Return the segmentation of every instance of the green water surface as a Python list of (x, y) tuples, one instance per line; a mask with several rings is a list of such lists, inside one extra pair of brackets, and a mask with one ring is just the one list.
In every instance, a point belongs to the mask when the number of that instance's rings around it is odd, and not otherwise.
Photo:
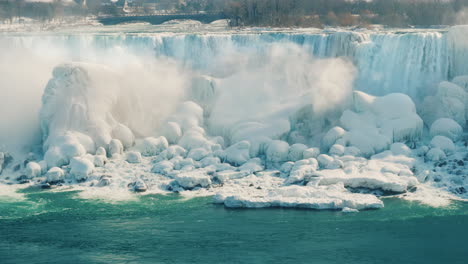
[(211, 198), (183, 199), (176, 195), (163, 196), (157, 195), (141, 196), (138, 201), (112, 203), (101, 201), (79, 199), (76, 192), (58, 192), (27, 190), (25, 200), (0, 200), (0, 263), (202, 263), (428, 263), (468, 263), (468, 203), (456, 203), (446, 208), (433, 208), (395, 199), (385, 199), (385, 208), (352, 214), (347, 214), (336, 211), (320, 211), (285, 209), (254, 209), (232, 210), (213, 204)]

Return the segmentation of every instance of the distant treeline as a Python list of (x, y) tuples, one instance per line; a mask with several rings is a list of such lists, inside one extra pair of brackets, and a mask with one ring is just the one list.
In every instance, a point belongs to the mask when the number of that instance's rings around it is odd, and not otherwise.
[(465, 16), (465, 9), (468, 10), (468, 0), (138, 0), (128, 1), (128, 10), (124, 11), (125, 0), (114, 2), (110, 0), (77, 0), (73, 2), (62, 0), (51, 0), (47, 2), (32, 2), (24, 0), (0, 0), (0, 21), (11, 21), (15, 18), (26, 17), (44, 21), (58, 19), (68, 16), (104, 15), (117, 16), (130, 12), (145, 14), (151, 14), (163, 10), (167, 12), (223, 12), (230, 19), (233, 26), (321, 27), (326, 26), (356, 26), (365, 27), (372, 24), (380, 24), (397, 27), (416, 26), (449, 25), (468, 22), (468, 11)]
[(371, 24), (381, 24), (390, 26), (401, 27), (413, 25), (420, 26), (443, 25), (451, 25), (468, 21), (459, 21), (465, 18), (464, 9), (468, 7), (468, 0), (374, 0), (370, 1), (352, 0), (227, 0), (225, 11), (235, 25), (276, 26), (311, 26), (320, 27), (325, 25), (334, 26), (360, 26), (365, 27)]

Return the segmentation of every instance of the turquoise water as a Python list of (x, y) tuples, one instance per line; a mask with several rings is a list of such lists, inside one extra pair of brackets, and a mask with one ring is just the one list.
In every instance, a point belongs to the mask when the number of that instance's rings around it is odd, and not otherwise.
[(349, 214), (333, 211), (318, 211), (283, 209), (234, 210), (211, 204), (211, 198), (182, 199), (176, 195), (164, 196), (153, 195), (143, 196), (137, 201), (110, 203), (100, 201), (79, 199), (76, 192), (57, 192), (28, 190), (25, 200), (0, 200), (0, 263), (308, 263), (468, 263), (468, 203), (455, 203), (448, 208), (436, 209), (394, 199), (385, 199), (385, 209)]

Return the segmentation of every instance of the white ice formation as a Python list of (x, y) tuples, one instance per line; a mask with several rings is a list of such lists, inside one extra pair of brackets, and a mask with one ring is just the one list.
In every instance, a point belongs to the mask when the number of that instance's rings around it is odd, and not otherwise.
[[(254, 51), (246, 48), (244, 42), (260, 41), (258, 35), (230, 37), (224, 36), (162, 37), (144, 43), (156, 43), (154, 50), (194, 68), (188, 73), (172, 69), (181, 66), (169, 63), (155, 72), (146, 71), (147, 65), (132, 57), (127, 68), (109, 61), (88, 63), (73, 62), (56, 66), (44, 91), (40, 112), (41, 148), (20, 162), (6, 153), (0, 152), (0, 181), (7, 182), (5, 174), (16, 175), (10, 181), (48, 186), (78, 185), (99, 190), (122, 190), (152, 193), (178, 192), (184, 195), (214, 195), (214, 201), (231, 208), (288, 207), (340, 210), (350, 212), (384, 207), (385, 196), (396, 196), (438, 205), (450, 199), (468, 199), (466, 178), (468, 157), (466, 127), (468, 112), (468, 78), (458, 58), (449, 64), (443, 57), (449, 52), (435, 48), (444, 41), (455, 41), (454, 31), (446, 35), (439, 32), (404, 34), (369, 34), (354, 32), (338, 32), (323, 35), (270, 35), (272, 43), (260, 43)], [(391, 45), (409, 42), (404, 38), (411, 38), (426, 49), (408, 48), (408, 54), (394, 51)], [(412, 61), (407, 65), (419, 65), (410, 75), (398, 67), (389, 67), (405, 60)], [(452, 43), (453, 50), (464, 48)], [(304, 47), (312, 48), (312, 56)]]

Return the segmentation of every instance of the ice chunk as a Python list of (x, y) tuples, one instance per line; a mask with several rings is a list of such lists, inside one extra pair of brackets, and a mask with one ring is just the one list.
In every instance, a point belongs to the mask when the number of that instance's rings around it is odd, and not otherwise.
[(230, 180), (240, 179), (245, 177), (252, 173), (248, 172), (250, 171), (241, 171), (229, 170), (226, 170), (218, 172), (215, 174), (215, 178), (221, 183), (225, 183)]
[(201, 169), (187, 172), (183, 172), (178, 174), (174, 176), (174, 180), (182, 187), (185, 189), (192, 189), (196, 187), (201, 187), (205, 188), (211, 185), (211, 177), (208, 175), (206, 170)]
[(337, 185), (333, 186), (320, 186), (316, 187), (308, 186), (289, 186), (272, 189), (268, 191), (253, 191), (230, 196), (224, 196), (221, 193), (214, 198), (219, 201), (223, 202), (226, 207), (235, 208), (288, 207), (315, 209), (342, 209), (347, 207), (360, 210), (364, 209), (379, 208), (383, 208), (383, 202), (374, 196), (367, 194), (356, 194), (348, 192), (342, 185)]
[(455, 146), (451, 139), (448, 138), (444, 136), (435, 136), (431, 141), (431, 147), (436, 148), (438, 148), (442, 150), (447, 154), (450, 154), (454, 152), (455, 150)]
[(435, 121), (432, 125), (430, 129), (430, 135), (433, 137), (438, 136), (438, 135), (447, 137), (454, 141), (455, 141), (460, 138), (461, 134), (463, 133), (463, 129), (458, 123), (451, 119), (447, 118), (440, 118)]
[(307, 177), (311, 177), (317, 169), (318, 168), (318, 164), (317, 160), (313, 159), (308, 159), (307, 162), (298, 162), (293, 166), (285, 183), (287, 184), (291, 184), (302, 183), (305, 179)]

